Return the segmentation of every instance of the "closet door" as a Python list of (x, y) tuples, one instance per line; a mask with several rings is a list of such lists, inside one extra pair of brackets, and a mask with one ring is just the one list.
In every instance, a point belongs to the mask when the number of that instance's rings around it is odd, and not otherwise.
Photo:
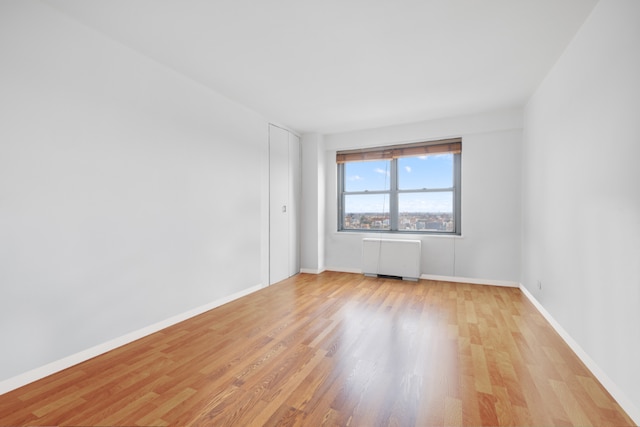
[(270, 245), (269, 256), (269, 280), (271, 285), (289, 277), (289, 247), (290, 243), (289, 226), (289, 189), (288, 132), (283, 129), (270, 125), (269, 136), (269, 171), (270, 179), (269, 183), (270, 193), (269, 199), (270, 209), (270, 220), (269, 241)]
[(300, 269), (300, 242), (301, 192), (301, 150), (299, 137), (289, 132), (288, 136), (289, 144), (289, 219), (289, 277), (299, 273)]
[(269, 240), (269, 283), (272, 284), (285, 279), (299, 272), (299, 230), (300, 194), (301, 187), (300, 178), (300, 147), (299, 138), (286, 130), (270, 124), (269, 133), (269, 185), (270, 191), (269, 204), (270, 219)]

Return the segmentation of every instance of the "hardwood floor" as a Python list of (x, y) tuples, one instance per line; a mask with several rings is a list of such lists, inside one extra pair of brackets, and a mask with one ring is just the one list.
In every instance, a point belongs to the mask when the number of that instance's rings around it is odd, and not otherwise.
[(408, 282), (370, 278), (360, 275), (328, 272), (317, 276), (302, 274), (29, 385), (0, 396), (0, 425), (96, 425), (249, 426), (273, 425), (430, 426), (486, 425), (493, 426), (630, 426), (634, 424), (518, 289), (431, 281)]

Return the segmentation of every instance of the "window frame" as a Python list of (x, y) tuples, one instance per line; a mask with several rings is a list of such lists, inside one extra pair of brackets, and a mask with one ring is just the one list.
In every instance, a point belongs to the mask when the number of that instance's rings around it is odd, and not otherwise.
[[(457, 152), (450, 152), (453, 156), (453, 183), (452, 187), (413, 189), (399, 189), (398, 157), (416, 157), (421, 154), (397, 156), (383, 159), (375, 158), (367, 158), (366, 152), (394, 151), (399, 147), (405, 148), (409, 145), (392, 145), (363, 151), (362, 159), (337, 161), (337, 182), (338, 198), (337, 205), (338, 223), (338, 232), (375, 233), (386, 233), (461, 236), (461, 149)], [(399, 229), (399, 203), (398, 199), (400, 194), (433, 193), (452, 192), (452, 210), (454, 226), (452, 231), (418, 230), (407, 230)], [(376, 194), (384, 194), (388, 195), (389, 217), (389, 229), (362, 229), (344, 228), (345, 198), (350, 195), (374, 195)], [(345, 163), (370, 161), (371, 160), (390, 160), (390, 183), (389, 190), (353, 191), (345, 191)], [(428, 146), (443, 145), (441, 140), (428, 143), (420, 143)], [(338, 152), (337, 159), (344, 153)], [(461, 139), (457, 139), (459, 143), (461, 148)], [(439, 154), (434, 152), (430, 155)]]

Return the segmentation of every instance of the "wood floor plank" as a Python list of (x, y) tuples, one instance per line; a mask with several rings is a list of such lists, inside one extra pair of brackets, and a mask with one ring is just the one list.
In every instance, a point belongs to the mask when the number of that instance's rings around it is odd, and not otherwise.
[(42, 395), (55, 393), (55, 392), (74, 384), (81, 379), (86, 377), (86, 373), (78, 368), (77, 370), (69, 371), (67, 375), (51, 376), (42, 380), (43, 382), (41, 387), (30, 389), (21, 394), (17, 394), (17, 398), (21, 401), (26, 402), (35, 399), (40, 399)]
[(444, 419), (444, 425), (454, 427), (463, 427), (462, 420), (462, 402), (460, 399), (456, 399), (447, 397), (445, 398)]
[(0, 425), (137, 425), (201, 426), (217, 425), (462, 426), (471, 425), (532, 426), (542, 425), (631, 426), (633, 422), (518, 289), (425, 280), (406, 282), (345, 273), (328, 272), (317, 275), (301, 274), (41, 380), (0, 396)]

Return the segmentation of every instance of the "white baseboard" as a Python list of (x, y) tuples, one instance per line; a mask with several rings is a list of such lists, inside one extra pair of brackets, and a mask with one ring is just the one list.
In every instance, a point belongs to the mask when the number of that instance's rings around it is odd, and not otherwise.
[[(453, 282), (485, 285), (509, 287), (519, 288), (520, 284), (517, 282), (494, 280), (480, 279), (463, 277), (422, 274), (419, 279)], [(334, 267), (328, 267), (324, 270), (328, 271), (363, 274), (362, 269)], [(313, 274), (319, 274), (320, 272)]]
[(514, 282), (497, 280), (492, 280), (471, 278), (454, 276), (444, 276), (438, 275), (422, 274), (420, 277), (421, 279), (443, 281), (461, 283), (465, 283), (482, 285), (486, 285), (508, 287), (513, 287), (517, 288), (521, 286), (518, 282)]
[(353, 268), (332, 267), (326, 267), (325, 269), (326, 271), (341, 272), (348, 273), (361, 274), (363, 273), (361, 269)]
[(549, 323), (572, 350), (598, 380), (636, 424), (640, 426), (640, 408), (630, 399), (626, 395), (591, 358), (571, 336), (551, 315), (537, 300), (528, 290), (526, 287), (520, 284), (520, 288), (523, 293)]
[(324, 269), (313, 269), (301, 268), (300, 271), (300, 273), (313, 274), (320, 274), (326, 270)]
[(80, 363), (151, 334), (220, 306), (237, 299), (262, 289), (264, 286), (260, 284), (222, 298), (180, 314), (171, 317), (162, 321), (111, 340), (29, 371), (19, 375), (0, 382), (0, 395)]

